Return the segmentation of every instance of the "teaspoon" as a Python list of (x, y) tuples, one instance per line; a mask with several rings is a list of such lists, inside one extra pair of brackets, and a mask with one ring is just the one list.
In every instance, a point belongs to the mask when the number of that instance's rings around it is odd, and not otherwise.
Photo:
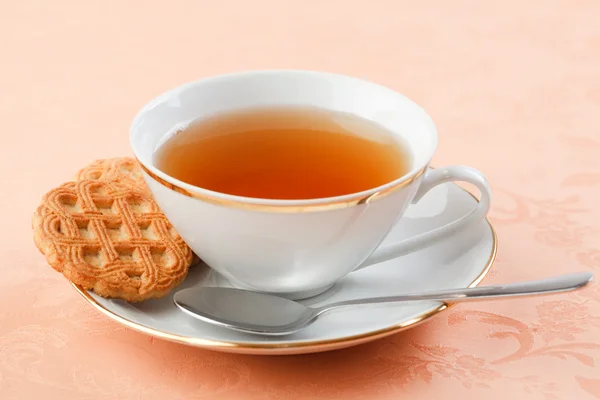
[(273, 295), (234, 288), (214, 287), (189, 288), (177, 292), (172, 300), (181, 310), (194, 317), (207, 322), (232, 329), (249, 333), (268, 335), (285, 335), (293, 333), (307, 326), (319, 316), (329, 311), (343, 307), (382, 303), (433, 300), (450, 303), (512, 297), (541, 295), (573, 290), (583, 287), (592, 280), (593, 274), (589, 272), (581, 272), (538, 280), (478, 287), (431, 291), (393, 296), (358, 299), (337, 302), (319, 307), (309, 307), (292, 300)]

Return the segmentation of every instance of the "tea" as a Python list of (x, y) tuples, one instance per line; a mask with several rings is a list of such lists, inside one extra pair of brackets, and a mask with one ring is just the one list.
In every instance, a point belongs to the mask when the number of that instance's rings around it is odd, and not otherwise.
[(386, 129), (375, 123), (354, 115), (312, 108), (280, 107), (274, 108), (250, 109), (228, 113), (193, 121), (185, 128), (177, 131), (167, 138), (154, 154), (154, 162), (157, 167), (172, 177), (201, 188), (232, 195), (268, 199), (293, 200), (323, 198), (349, 194), (367, 190), (390, 182), (406, 174), (412, 166), (412, 156), (406, 147)]

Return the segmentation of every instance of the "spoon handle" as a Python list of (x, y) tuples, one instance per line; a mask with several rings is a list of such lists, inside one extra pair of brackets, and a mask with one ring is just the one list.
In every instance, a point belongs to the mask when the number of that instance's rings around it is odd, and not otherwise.
[(344, 301), (331, 304), (315, 309), (318, 314), (336, 308), (353, 305), (384, 303), (392, 302), (415, 301), (432, 300), (443, 301), (451, 303), (458, 302), (484, 300), (484, 299), (539, 295), (574, 290), (584, 286), (592, 280), (593, 276), (592, 272), (580, 272), (538, 280), (521, 282), (517, 283), (467, 288), (434, 291), (385, 297), (377, 297)]

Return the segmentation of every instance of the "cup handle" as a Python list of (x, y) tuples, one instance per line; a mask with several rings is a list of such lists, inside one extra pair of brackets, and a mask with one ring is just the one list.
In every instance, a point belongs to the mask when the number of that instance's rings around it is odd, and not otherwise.
[(389, 260), (432, 245), (458, 232), (476, 224), (486, 216), (490, 207), (491, 197), (491, 189), (484, 175), (476, 169), (465, 166), (450, 166), (442, 168), (429, 169), (423, 178), (420, 186), (412, 202), (416, 203), (432, 188), (440, 184), (453, 181), (461, 181), (470, 183), (477, 187), (481, 194), (481, 198), (476, 208), (468, 214), (450, 223), (430, 231), (396, 243), (377, 248), (355, 271), (381, 262)]

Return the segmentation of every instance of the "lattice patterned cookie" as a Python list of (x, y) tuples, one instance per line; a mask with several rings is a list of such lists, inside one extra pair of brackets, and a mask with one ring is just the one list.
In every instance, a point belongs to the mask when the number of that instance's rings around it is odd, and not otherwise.
[(132, 302), (161, 297), (182, 282), (186, 276), (192, 259), (191, 251), (161, 212), (148, 191), (137, 190), (114, 182), (88, 179), (67, 183), (48, 192), (33, 216), (34, 239), (38, 248), (46, 257), (49, 264), (71, 281), (104, 297), (117, 298)]

